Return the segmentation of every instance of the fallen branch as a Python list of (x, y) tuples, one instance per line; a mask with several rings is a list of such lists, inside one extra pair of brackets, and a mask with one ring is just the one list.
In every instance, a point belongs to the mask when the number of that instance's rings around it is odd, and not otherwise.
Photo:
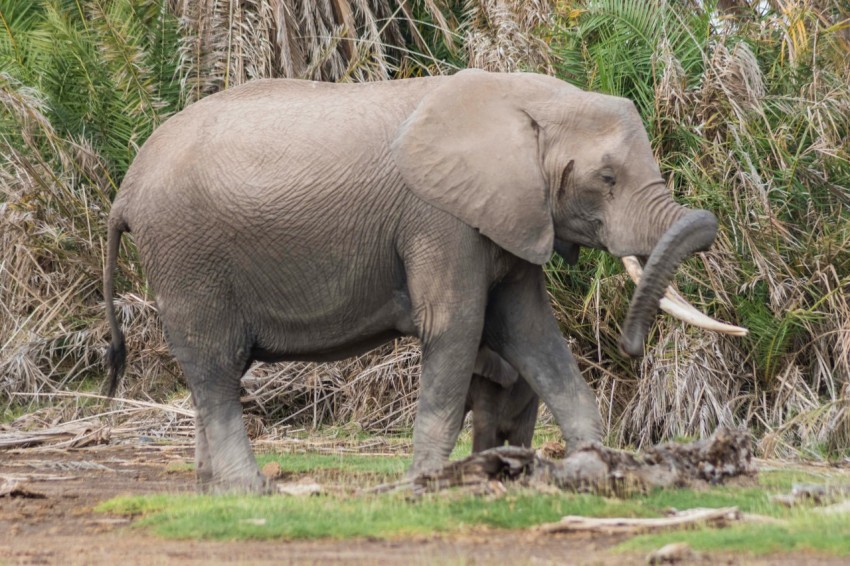
[(110, 436), (110, 428), (105, 426), (95, 426), (90, 424), (70, 423), (62, 426), (34, 431), (5, 433), (0, 436), (0, 450), (5, 449), (29, 447), (45, 444), (52, 444), (56, 447), (79, 448), (96, 444), (108, 444)]
[(697, 508), (677, 512), (668, 517), (656, 518), (599, 518), (579, 516), (565, 516), (558, 522), (539, 525), (535, 530), (546, 534), (564, 532), (592, 532), (608, 534), (632, 534), (642, 532), (679, 528), (704, 524), (715, 526), (724, 526), (730, 522), (742, 520), (742, 516), (739, 512), (737, 507), (715, 508)]
[(8, 475), (0, 476), (0, 485), (4, 485), (21, 484), (31, 482), (69, 481), (77, 479), (81, 476), (75, 475), (60, 475), (50, 474), (28, 473), (30, 474), (16, 475)]
[(790, 493), (786, 494), (779, 494), (771, 496), (770, 500), (775, 503), (789, 507), (793, 507), (804, 504), (821, 505), (826, 505), (840, 500), (850, 495), (850, 484), (838, 485), (794, 484)]
[[(193, 410), (186, 409), (172, 405), (145, 401), (119, 397), (112, 398), (104, 395), (81, 392), (72, 392), (58, 391), (50, 394), (54, 397), (83, 398), (96, 399), (110, 402), (116, 404), (124, 404), (137, 409), (154, 409), (182, 416), (194, 418), (195, 414)], [(10, 394), (13, 396), (30, 397), (36, 396), (35, 394), (27, 393), (18, 392)], [(102, 415), (94, 415), (86, 418), (96, 418)]]
[(15, 479), (4, 478), (0, 478), (0, 498), (5, 497), (14, 497), (33, 498), (42, 499), (47, 497), (44, 494), (31, 491), (26, 487), (24, 483)]
[(610, 494), (622, 494), (662, 487), (683, 487), (699, 483), (717, 484), (736, 476), (746, 476), (755, 474), (749, 435), (745, 432), (721, 428), (709, 439), (688, 444), (668, 443), (651, 448), (641, 454), (633, 454), (595, 444), (583, 446), (561, 460), (551, 460), (525, 448), (505, 446), (481, 452), (402, 482), (380, 486), (380, 492), (411, 486), (415, 495), (455, 487), (487, 492), (486, 486), (494, 481), (515, 481), (537, 488), (557, 488), (561, 490)]

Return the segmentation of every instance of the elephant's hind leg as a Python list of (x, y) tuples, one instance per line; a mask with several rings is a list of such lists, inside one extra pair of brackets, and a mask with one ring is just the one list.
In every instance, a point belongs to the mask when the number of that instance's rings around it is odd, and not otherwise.
[[(202, 491), (259, 493), (267, 490), (266, 482), (259, 472), (244, 426), (240, 396), (240, 380), (248, 361), (249, 348), (226, 330), (228, 326), (205, 321), (174, 320), (166, 311), (163, 316), (171, 349), (182, 368), (191, 392), (196, 414), (196, 467), (199, 487)], [(206, 336), (192, 331), (196, 328), (215, 329)]]
[(260, 493), (266, 491), (266, 481), (259, 472), (244, 426), (241, 402), (239, 396), (240, 380), (244, 366), (198, 359), (208, 356), (185, 348), (174, 348), (175, 354), (183, 369), (189, 384), (196, 413), (196, 461), (199, 486), (203, 491), (224, 492), (245, 492)]

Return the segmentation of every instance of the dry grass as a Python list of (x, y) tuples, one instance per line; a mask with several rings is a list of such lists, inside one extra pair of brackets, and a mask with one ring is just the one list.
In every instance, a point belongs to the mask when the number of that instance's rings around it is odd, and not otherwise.
[[(407, 73), (422, 72), (423, 61), (432, 71), (442, 67), (429, 51), (409, 3), (384, 0), (336, 0), (303, 2), (294, 0), (235, 0), (191, 2), (184, 0), (171, 0), (170, 8), (180, 21), (181, 32), (179, 72), (183, 82), (183, 93), (189, 101), (252, 79), (282, 77), (329, 81), (364, 81), (389, 79), (404, 68)], [(439, 30), (453, 43), (454, 37), (440, 7), (432, 1), (423, 1), (423, 14), (433, 17)], [(416, 46), (423, 50), (410, 58), (405, 33), (412, 34)]]
[(364, 430), (391, 432), (409, 430), (418, 393), (418, 378), (420, 371), (420, 352), (414, 342), (408, 339), (395, 342), (362, 356), (334, 364), (293, 363), (270, 365), (258, 364), (251, 368), (243, 381), (247, 394), (245, 401), (256, 404), (256, 410), (272, 426), (309, 424), (313, 428), (325, 423), (356, 423)]
[(544, 0), (527, 0), (508, 2), (501, 0), (470, 0), (465, 3), (465, 22), (461, 27), (468, 60), (468, 66), (499, 72), (531, 71), (553, 73), (552, 56), (549, 46), (543, 37), (538, 36), (534, 32), (553, 23), (553, 7), (551, 2)]

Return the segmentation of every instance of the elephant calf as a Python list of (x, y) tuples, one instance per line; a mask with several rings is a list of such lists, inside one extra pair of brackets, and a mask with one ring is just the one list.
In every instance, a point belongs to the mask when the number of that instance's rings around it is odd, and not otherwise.
[(478, 452), (506, 444), (530, 448), (538, 413), (539, 398), (527, 382), (521, 378), (514, 368), (485, 346), (479, 352), (466, 400), (465, 414), (472, 411), (472, 452)]

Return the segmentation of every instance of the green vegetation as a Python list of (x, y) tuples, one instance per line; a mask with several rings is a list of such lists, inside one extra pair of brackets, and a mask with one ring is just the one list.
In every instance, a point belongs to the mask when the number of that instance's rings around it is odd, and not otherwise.
[(674, 542), (687, 542), (695, 551), (721, 551), (741, 552), (756, 555), (806, 550), (810, 550), (842, 556), (850, 555), (850, 529), (847, 515), (825, 516), (810, 512), (798, 512), (788, 517), (784, 525), (746, 524), (735, 525), (721, 529), (711, 529), (703, 528), (681, 532), (674, 532), (655, 535), (644, 535), (638, 536), (618, 546), (617, 550), (625, 551), (634, 550), (653, 550)]
[(620, 544), (619, 550), (654, 549), (668, 542), (685, 540), (700, 550), (735, 550), (758, 554), (789, 550), (810, 549), (838, 555), (850, 555), (850, 523), (845, 515), (820, 515), (808, 508), (790, 510), (769, 502), (769, 494), (787, 492), (797, 482), (835, 483), (838, 479), (831, 474), (782, 470), (762, 473), (756, 487), (715, 487), (708, 490), (662, 490), (623, 499), (568, 493), (541, 493), (511, 486), (505, 496), (492, 498), (450, 491), (413, 500), (402, 493), (380, 495), (358, 494), (359, 489), (399, 478), (408, 461), (405, 457), (372, 456), (364, 454), (329, 455), (308, 453), (263, 456), (260, 463), (278, 462), (285, 474), (316, 479), (326, 488), (326, 494), (310, 497), (209, 496), (176, 494), (115, 498), (98, 506), (100, 512), (140, 517), (137, 525), (169, 539), (301, 539), (366, 537), (393, 538), (417, 534), (466, 532), (475, 528), (518, 529), (555, 521), (566, 515), (605, 517), (659, 517), (669, 508), (721, 507), (736, 506), (742, 511), (782, 519), (782, 524), (743, 523), (720, 529), (700, 529), (639, 536)]
[(431, 495), (413, 503), (401, 495), (371, 496), (344, 498), (322, 496), (306, 498), (288, 497), (209, 497), (189, 495), (164, 495), (116, 498), (98, 506), (99, 511), (129, 515), (142, 515), (139, 525), (150, 528), (158, 535), (171, 538), (230, 539), (382, 537), (387, 538), (420, 534), (456, 532), (478, 526), (497, 528), (522, 528), (545, 522), (555, 521), (567, 514), (602, 516), (654, 516), (653, 512), (625, 502), (587, 496), (541, 496), (536, 493), (519, 491), (499, 499), (485, 502), (472, 495), (449, 498)]
[(294, 455), (290, 454), (280, 455), (262, 454), (257, 457), (258, 463), (261, 467), (272, 462), (278, 463), (282, 473), (287, 474), (319, 473), (333, 477), (341, 476), (351, 481), (354, 486), (364, 477), (373, 478), (380, 478), (384, 481), (388, 481), (403, 474), (411, 462), (411, 458), (407, 456), (383, 457), (376, 457), (365, 454), (323, 454), (307, 453)]
[(759, 486), (755, 488), (722, 488), (696, 492), (690, 490), (658, 491), (646, 498), (645, 503), (655, 509), (671, 508), (684, 509), (699, 507), (726, 507), (737, 506), (740, 511), (780, 519), (783, 523), (769, 524), (754, 522), (736, 523), (724, 528), (700, 528), (636, 536), (617, 546), (619, 551), (652, 550), (673, 542), (686, 542), (697, 551), (730, 551), (757, 554), (810, 550), (839, 555), (850, 555), (850, 522), (847, 514), (821, 514), (809, 506), (790, 509), (770, 502), (769, 495), (789, 492), (795, 483), (825, 485), (846, 482), (846, 477), (839, 479), (828, 473), (816, 473), (792, 470), (763, 471), (759, 477)]
[[(686, 328), (664, 316), (657, 318), (643, 361), (626, 360), (618, 354), (617, 340), (632, 289), (617, 261), (603, 252), (583, 250), (577, 267), (554, 259), (547, 268), (553, 305), (587, 378), (597, 392), (610, 445), (638, 447), (677, 437), (703, 437), (722, 423), (752, 428), (762, 455), (845, 458), (850, 440), (850, 298), (850, 82), (850, 13), (842, 0), (750, 2), (751, 7), (724, 11), (712, 2), (618, 0), (407, 2), (376, 0), (369, 9), (350, 1), (304, 5), (282, 0), (285, 10), (265, 10), (263, 2), (168, 2), (156, 0), (0, 0), (0, 290), (0, 403), (6, 416), (55, 400), (54, 393), (102, 381), (101, 355), (107, 339), (100, 286), (106, 213), (130, 161), (153, 129), (188, 103), (216, 91), (259, 77), (287, 76), (339, 81), (368, 80), (447, 72), (463, 66), (547, 72), (586, 88), (632, 98), (641, 112), (670, 190), (683, 202), (711, 209), (722, 222), (714, 249), (687, 262), (676, 277), (679, 288), (694, 303), (716, 317), (751, 328), (749, 338), (729, 338)], [(418, 385), (419, 354), (413, 341), (403, 341), (357, 359), (330, 365), (287, 364), (255, 368), (244, 382), (252, 413), (270, 426), (314, 427), (355, 422), (365, 431), (397, 432), (411, 428)], [(183, 392), (131, 241), (125, 243), (119, 270), (117, 302), (130, 353), (124, 397), (170, 399)]]

